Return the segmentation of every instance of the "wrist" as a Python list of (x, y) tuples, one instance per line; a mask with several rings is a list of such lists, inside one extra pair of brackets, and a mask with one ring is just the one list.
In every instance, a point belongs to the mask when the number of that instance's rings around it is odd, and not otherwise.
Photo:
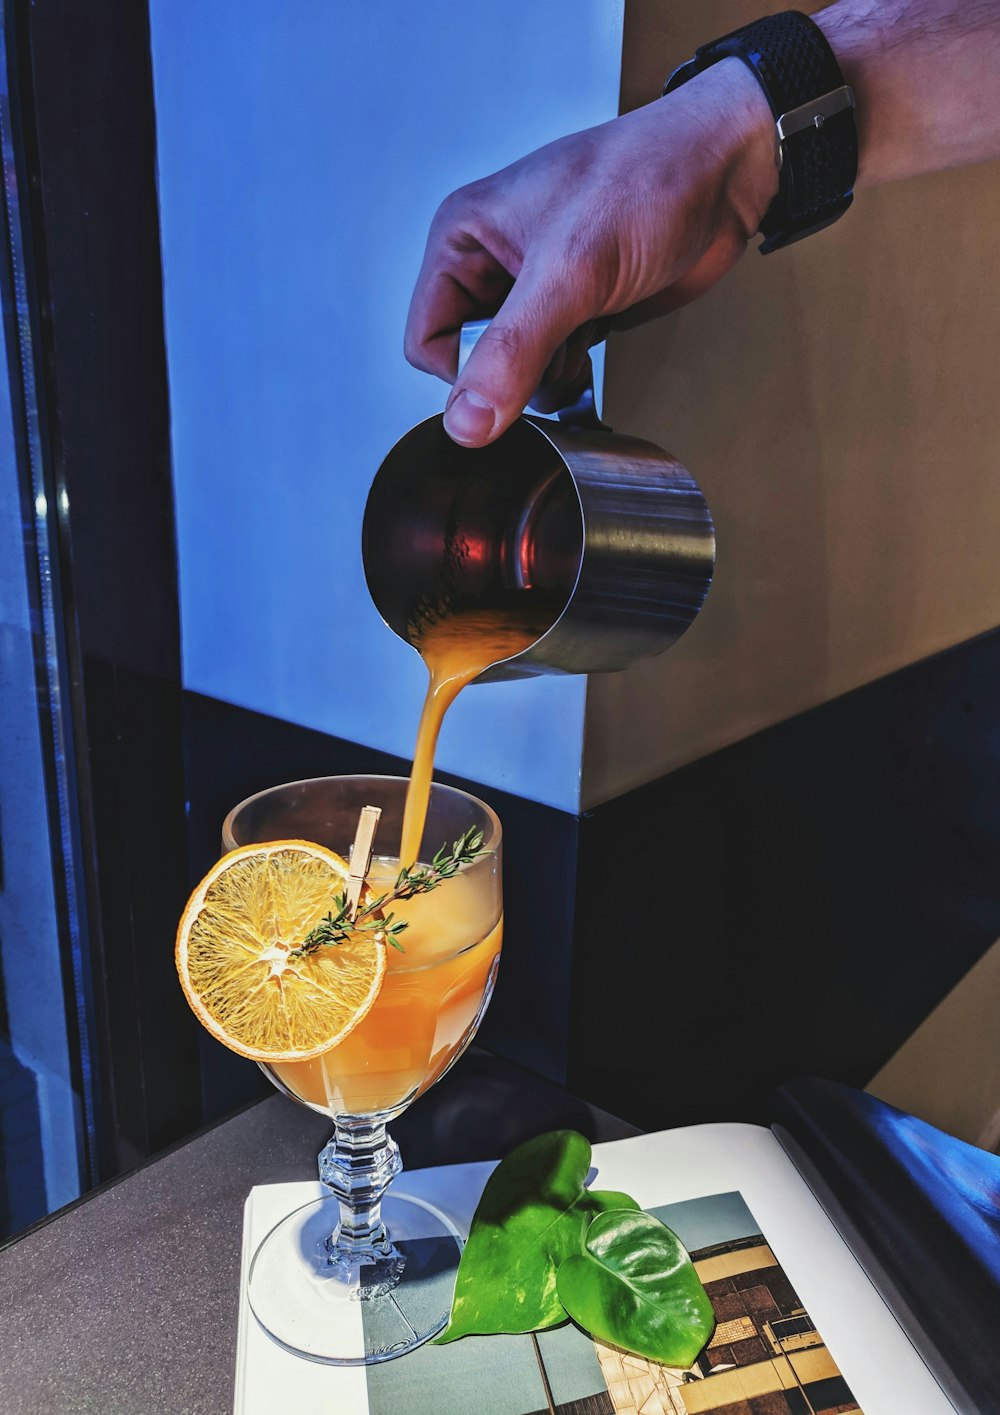
[(725, 175), (724, 196), (748, 241), (755, 234), (778, 190), (779, 174), (773, 113), (757, 79), (747, 66), (738, 58), (726, 58), (695, 77), (680, 92), (701, 105), (704, 140), (710, 151), (723, 158)]
[(701, 77), (710, 78), (715, 70), (726, 86), (730, 101), (734, 135), (738, 138), (731, 160), (730, 196), (748, 239), (755, 234), (778, 191), (779, 183), (779, 167), (773, 114), (757, 79), (742, 60), (731, 58), (722, 61)]
[(734, 190), (745, 192), (762, 237), (759, 252), (767, 255), (835, 223), (850, 207), (859, 164), (853, 93), (822, 30), (803, 12), (788, 10), (761, 18), (699, 46), (692, 57), (672, 70), (665, 87), (665, 96), (678, 91), (729, 60), (739, 60), (758, 84), (773, 117), (777, 179), (775, 196), (761, 218), (758, 196), (773, 184), (774, 173), (766, 184), (761, 129), (758, 125), (739, 168), (751, 179)]

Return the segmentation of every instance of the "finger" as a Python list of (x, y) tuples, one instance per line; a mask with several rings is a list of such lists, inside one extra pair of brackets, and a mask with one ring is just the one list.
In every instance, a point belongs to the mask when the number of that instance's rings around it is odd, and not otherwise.
[(454, 381), (457, 367), (459, 334), (462, 325), (469, 320), (486, 317), (495, 311), (500, 301), (489, 305), (460, 279), (449, 271), (438, 271), (420, 290), (420, 308), (411, 310), (404, 339), (404, 355), (411, 364), (450, 383)]
[(558, 349), (586, 319), (586, 312), (575, 306), (564, 282), (561, 286), (548, 278), (536, 279), (526, 270), (516, 282), (496, 317), (479, 339), (449, 398), (444, 420), (446, 430), (455, 441), (468, 446), (484, 446), (501, 435), (520, 414), (534, 394)]
[(576, 404), (593, 377), (590, 358), (588, 353), (573, 375), (566, 371), (555, 381), (547, 373), (542, 383), (529, 401), (528, 408), (534, 412), (550, 414)]
[(449, 382), (454, 381), (457, 365), (459, 330), (467, 320), (490, 316), (500, 307), (510, 290), (514, 278), (493, 255), (472, 238), (455, 235), (445, 242), (430, 241), (411, 301), (404, 338), (404, 353), (410, 363)]
[(529, 406), (535, 411), (549, 413), (576, 403), (593, 376), (590, 349), (605, 339), (612, 324), (610, 316), (590, 320), (575, 330), (558, 350), (544, 373), (542, 383), (530, 400)]

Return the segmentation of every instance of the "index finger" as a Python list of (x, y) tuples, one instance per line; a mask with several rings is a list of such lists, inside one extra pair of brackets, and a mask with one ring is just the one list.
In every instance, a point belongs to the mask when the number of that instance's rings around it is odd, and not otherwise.
[(454, 380), (457, 368), (459, 330), (466, 321), (493, 315), (503, 302), (512, 286), (515, 272), (509, 270), (477, 239), (467, 231), (432, 227), (424, 257), (411, 300), (404, 339), (404, 353), (410, 363), (449, 382)]
[(438, 270), (426, 276), (422, 272), (413, 294), (404, 337), (404, 354), (410, 363), (425, 372), (434, 374), (448, 382), (454, 381), (457, 368), (459, 334), (462, 324), (471, 319), (484, 317), (488, 313), (483, 304), (459, 277), (446, 270)]

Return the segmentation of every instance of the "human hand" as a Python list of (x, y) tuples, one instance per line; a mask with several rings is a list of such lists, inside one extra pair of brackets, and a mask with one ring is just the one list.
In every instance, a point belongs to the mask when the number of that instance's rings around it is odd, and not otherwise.
[[(679, 307), (707, 291), (736, 264), (777, 190), (773, 117), (756, 79), (738, 59), (720, 62), (672, 94), (610, 122), (551, 143), (492, 176), (460, 189), (443, 202), (434, 219), (408, 317), (404, 352), (411, 363), (454, 384), (445, 413), (445, 427), (454, 440), (469, 447), (486, 445), (507, 429), (544, 383), (542, 408), (557, 406), (580, 384), (589, 364), (588, 348), (610, 327), (633, 324)], [(463, 322), (498, 312), (456, 378), (459, 330)]]

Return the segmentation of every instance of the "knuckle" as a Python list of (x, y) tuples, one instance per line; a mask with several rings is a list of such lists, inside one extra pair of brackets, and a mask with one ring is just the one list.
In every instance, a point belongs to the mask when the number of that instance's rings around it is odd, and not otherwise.
[(456, 218), (463, 205), (463, 199), (460, 189), (447, 194), (439, 204), (434, 219), (435, 224), (448, 224)]
[(475, 208), (474, 192), (477, 184), (469, 184), (456, 189), (445, 196), (439, 205), (435, 218), (435, 222), (448, 225), (461, 224)]
[(433, 219), (432, 226), (437, 235), (447, 241), (455, 238), (476, 237), (486, 228), (491, 228), (494, 223), (490, 214), (489, 185), (487, 178), (463, 186), (448, 194), (440, 204)]
[(528, 330), (512, 323), (494, 321), (482, 335), (477, 345), (480, 374), (496, 385), (492, 390), (497, 400), (504, 402), (525, 379), (531, 380), (535, 376), (538, 352)]
[(444, 377), (445, 373), (434, 358), (428, 352), (421, 344), (414, 343), (408, 350), (404, 345), (404, 356), (411, 365), (422, 372)]
[(403, 353), (406, 361), (419, 370), (429, 373), (438, 373), (439, 369), (427, 341), (420, 337), (415, 327), (407, 327), (403, 339)]
[(405, 359), (412, 365), (418, 368), (422, 367), (421, 361), (422, 355), (421, 347), (418, 340), (408, 331), (404, 336), (403, 345), (403, 351)]
[(494, 349), (514, 359), (520, 357), (525, 349), (525, 340), (523, 334), (515, 324), (498, 324), (495, 320), (483, 333), (479, 342), (487, 349)]

